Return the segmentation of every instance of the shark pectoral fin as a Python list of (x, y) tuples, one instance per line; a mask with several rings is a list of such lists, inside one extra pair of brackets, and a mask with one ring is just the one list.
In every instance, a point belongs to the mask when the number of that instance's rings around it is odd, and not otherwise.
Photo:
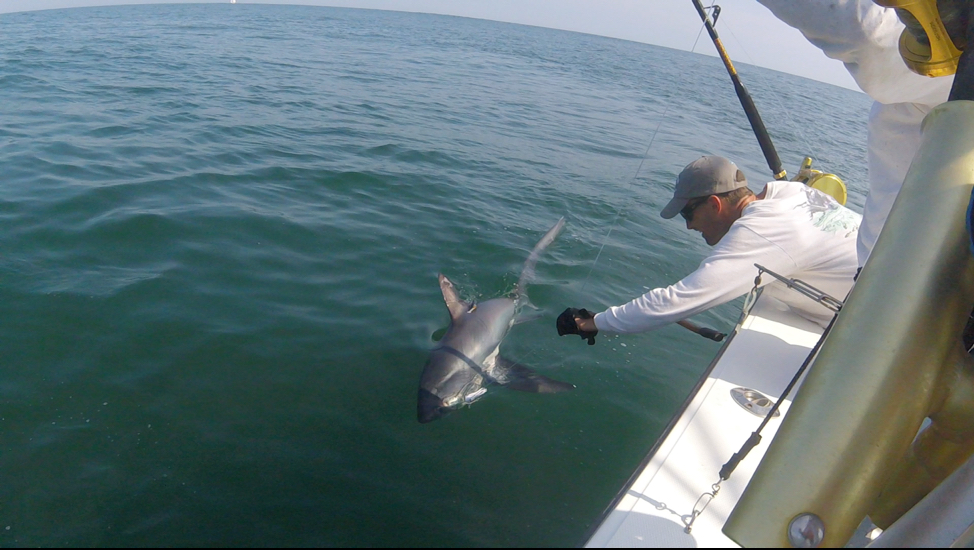
[(549, 378), (519, 364), (501, 357), (496, 357), (497, 366), (504, 370), (504, 381), (500, 383), (513, 390), (537, 393), (556, 393), (574, 390), (574, 385)]
[(439, 283), (444, 300), (451, 316), (451, 320), (455, 320), (459, 318), (464, 314), (472, 310), (472, 304), (461, 300), (452, 282), (444, 274), (438, 274)]

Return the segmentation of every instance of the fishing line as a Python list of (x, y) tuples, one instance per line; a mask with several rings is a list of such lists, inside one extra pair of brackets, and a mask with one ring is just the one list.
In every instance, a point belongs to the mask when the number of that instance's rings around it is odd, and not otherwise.
[[(629, 206), (624, 206), (618, 209), (612, 224), (601, 245), (595, 259), (581, 288), (582, 291), (587, 285), (592, 274), (611, 235), (618, 223), (619, 219)], [(626, 189), (627, 192), (631, 190), (633, 185), (638, 178), (640, 172), (650, 151), (663, 122), (665, 121), (669, 109), (669, 105), (667, 105), (656, 128), (647, 148), (643, 155), (641, 160), (634, 175)]]
[[(628, 207), (624, 206), (618, 210), (611, 226), (603, 241), (583, 284), (581, 290), (585, 289), (608, 241), (617, 224), (619, 219)], [(669, 102), (666, 106), (658, 124), (635, 173), (626, 190), (629, 191), (635, 182), (650, 151), (661, 127), (667, 116), (670, 106)], [(693, 53), (706, 26), (702, 24), (690, 52)]]
[[(694, 53), (696, 47), (703, 32), (707, 25), (703, 24), (702, 24), (695, 41), (691, 49), (690, 48), (690, 53)], [(713, 9), (714, 5), (714, 3), (712, 3), (709, 9)]]

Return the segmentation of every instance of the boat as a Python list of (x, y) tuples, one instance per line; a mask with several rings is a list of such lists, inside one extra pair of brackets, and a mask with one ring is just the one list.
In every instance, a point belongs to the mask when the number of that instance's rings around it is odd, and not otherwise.
[[(974, 180), (974, 55), (942, 45), (950, 41), (933, 0), (878, 0), (879, 5), (910, 10), (931, 41), (924, 52), (904, 34), (899, 45), (912, 62), (942, 74), (949, 60), (957, 72), (949, 101), (935, 108), (923, 121), (921, 144), (876, 244), (848, 296), (836, 300), (834, 320), (825, 330), (803, 319), (755, 288), (735, 329), (651, 450), (584, 538), (584, 547), (806, 547), (974, 546), (974, 361), (960, 341), (974, 305), (974, 257), (966, 227)], [(800, 281), (786, 280), (788, 287), (815, 297)], [(776, 276), (756, 265), (756, 275)], [(694, 0), (706, 24), (710, 18)]]

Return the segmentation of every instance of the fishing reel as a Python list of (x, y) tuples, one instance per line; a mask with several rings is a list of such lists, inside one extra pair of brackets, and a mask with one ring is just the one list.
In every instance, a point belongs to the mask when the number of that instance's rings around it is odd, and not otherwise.
[(845, 206), (847, 199), (847, 189), (844, 183), (839, 177), (834, 174), (826, 173), (811, 168), (813, 162), (811, 157), (805, 157), (797, 174), (791, 181), (795, 181), (803, 183), (832, 197), (841, 205)]
[(957, 71), (960, 57), (966, 46), (970, 16), (974, 5), (974, 0), (873, 0), (878, 5), (895, 9), (900, 19), (906, 27), (899, 40), (899, 50), (902, 58), (911, 71), (924, 76), (934, 77), (954, 75)]

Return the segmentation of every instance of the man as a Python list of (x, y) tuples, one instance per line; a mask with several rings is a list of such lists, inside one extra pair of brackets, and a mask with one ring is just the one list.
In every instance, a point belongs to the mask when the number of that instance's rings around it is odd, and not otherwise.
[[(600, 330), (621, 333), (643, 332), (676, 322), (743, 295), (751, 289), (757, 272), (756, 263), (787, 277), (797, 278), (838, 299), (846, 298), (857, 270), (856, 239), (861, 217), (823, 193), (797, 182), (770, 182), (757, 197), (749, 190), (744, 174), (728, 159), (717, 156), (704, 156), (689, 164), (678, 176), (673, 199), (662, 209), (661, 216), (667, 220), (680, 213), (690, 230), (699, 231), (713, 250), (694, 272), (675, 284), (653, 290), (621, 306), (613, 307), (592, 317), (584, 310), (573, 315), (569, 309), (559, 320), (559, 334), (576, 333), (585, 338)], [(773, 296), (802, 316), (825, 327), (833, 312), (767, 276), (765, 294)], [(576, 327), (565, 327), (566, 315), (574, 318)]]

